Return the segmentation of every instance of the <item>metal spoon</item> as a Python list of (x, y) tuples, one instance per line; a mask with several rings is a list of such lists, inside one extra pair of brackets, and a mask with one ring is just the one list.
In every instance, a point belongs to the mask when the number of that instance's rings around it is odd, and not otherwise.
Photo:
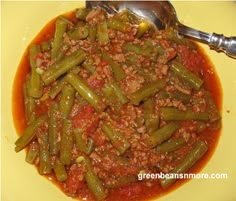
[(180, 23), (177, 17), (175, 9), (169, 1), (86, 1), (86, 7), (89, 8), (100, 7), (106, 10), (110, 14), (114, 14), (123, 10), (127, 9), (140, 16), (149, 20), (155, 24), (158, 29), (164, 29), (170, 27), (172, 27), (178, 31), (178, 33), (196, 40), (200, 42), (205, 43), (209, 45), (211, 49), (218, 51), (222, 51), (226, 53), (230, 57), (236, 58), (236, 37), (226, 37), (222, 34), (218, 34), (214, 33), (211, 34), (194, 29), (184, 25)]

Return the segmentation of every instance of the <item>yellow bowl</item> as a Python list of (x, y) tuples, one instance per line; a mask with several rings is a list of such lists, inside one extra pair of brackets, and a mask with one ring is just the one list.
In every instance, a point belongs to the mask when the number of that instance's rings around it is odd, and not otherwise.
[[(14, 150), (14, 143), (17, 137), (13, 123), (11, 102), (13, 81), (16, 71), (18, 65), (25, 49), (30, 42), (43, 27), (48, 22), (57, 15), (64, 13), (84, 4), (78, 1), (56, 2), (38, 1), (18, 2), (4, 1), (1, 3), (2, 9), (2, 37), (1, 90), (1, 97), (2, 105), (1, 116), (2, 174), (2, 200), (5, 201), (43, 201), (53, 200), (62, 201), (71, 200), (71, 198), (67, 197), (54, 185), (43, 177), (40, 176), (35, 168), (24, 162), (25, 152), (16, 154)], [(235, 158), (236, 150), (235, 146), (236, 138), (235, 132), (236, 128), (236, 66), (236, 60), (228, 57), (222, 53), (218, 53), (209, 49), (206, 45), (202, 45), (208, 55), (215, 66), (221, 80), (223, 91), (223, 127), (220, 140), (215, 152), (210, 160), (201, 172), (210, 174), (213, 173), (228, 173), (228, 179), (195, 179), (183, 185), (176, 190), (158, 199), (159, 201), (186, 200), (196, 201), (200, 200), (215, 201), (236, 201), (236, 195), (234, 188), (236, 177)], [(223, 33), (228, 36), (236, 35), (235, 21), (236, 17), (236, 2), (182, 2), (174, 1), (173, 3), (177, 11), (179, 19), (187, 25), (209, 32)]]

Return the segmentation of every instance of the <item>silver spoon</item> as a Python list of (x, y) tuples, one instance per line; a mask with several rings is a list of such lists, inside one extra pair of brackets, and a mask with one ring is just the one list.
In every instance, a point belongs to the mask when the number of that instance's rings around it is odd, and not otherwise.
[(180, 23), (177, 17), (175, 9), (169, 1), (90, 1), (86, 0), (86, 7), (89, 8), (100, 7), (106, 10), (110, 14), (114, 14), (123, 10), (127, 9), (131, 11), (137, 15), (147, 19), (154, 23), (158, 29), (164, 29), (170, 27), (172, 27), (178, 31), (178, 33), (196, 40), (209, 45), (211, 49), (213, 49), (219, 52), (222, 51), (226, 53), (230, 57), (236, 58), (236, 37), (226, 37), (222, 34), (218, 34), (214, 33), (211, 34), (194, 29), (184, 25)]

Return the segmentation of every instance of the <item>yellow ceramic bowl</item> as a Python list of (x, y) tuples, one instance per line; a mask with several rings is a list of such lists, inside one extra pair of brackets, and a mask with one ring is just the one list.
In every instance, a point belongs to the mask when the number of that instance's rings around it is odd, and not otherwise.
[[(71, 10), (83, 4), (77, 1), (57, 2), (38, 1), (16, 2), (1, 1), (2, 11), (1, 15), (2, 25), (2, 37), (1, 90), (2, 104), (1, 117), (2, 173), (2, 201), (47, 201), (51, 200), (62, 201), (73, 200), (64, 195), (57, 187), (43, 177), (39, 176), (38, 173), (34, 167), (24, 162), (25, 152), (15, 153), (14, 148), (14, 143), (17, 137), (13, 123), (11, 103), (12, 95), (12, 86), (15, 73), (18, 65), (25, 49), (30, 42), (44, 25), (53, 18), (58, 15)], [(223, 126), (221, 138), (213, 156), (201, 172), (204, 173), (228, 173), (228, 179), (218, 180), (195, 179), (187, 183), (176, 190), (160, 198), (159, 201), (181, 201), (185, 200), (198, 201), (236, 201), (235, 187), (236, 181), (236, 168), (235, 163), (236, 145), (236, 137), (235, 133), (236, 127), (236, 60), (229, 58), (222, 53), (218, 53), (209, 49), (206, 45), (202, 45), (214, 64), (221, 80), (223, 91)], [(236, 2), (173, 2), (177, 12), (179, 19), (187, 25), (209, 32), (223, 33), (228, 36), (232, 35), (236, 36), (236, 29), (235, 25), (236, 13)]]

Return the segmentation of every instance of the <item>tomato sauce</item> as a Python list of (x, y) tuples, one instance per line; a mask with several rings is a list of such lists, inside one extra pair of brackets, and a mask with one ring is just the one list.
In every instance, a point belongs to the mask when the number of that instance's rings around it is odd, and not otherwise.
[[(188, 180), (179, 180), (169, 188), (167, 190), (163, 190), (157, 182), (152, 182), (152, 188), (148, 188), (143, 182), (137, 182), (133, 184), (126, 186), (113, 189), (110, 192), (107, 199), (110, 200), (118, 200), (127, 201), (135, 195), (135, 200), (146, 200), (156, 198), (172, 191), (184, 184)], [(17, 71), (15, 76), (13, 89), (12, 94), (12, 101), (13, 115), (15, 127), (18, 134), (21, 134), (26, 127), (26, 121), (24, 115), (23, 85), (27, 74), (30, 70), (29, 57), (27, 48), (18, 67)], [(198, 47), (199, 50), (204, 57), (204, 59), (200, 72), (202, 73), (204, 82), (207, 89), (209, 90), (215, 101), (219, 110), (221, 111), (222, 101), (222, 91), (219, 79), (216, 73), (212, 64), (202, 49)], [(205, 156), (192, 168), (190, 172), (195, 173), (199, 172), (206, 164), (210, 159), (216, 148), (218, 141), (220, 137), (220, 130), (215, 131), (213, 130), (205, 130), (206, 133), (210, 132), (210, 135), (203, 135), (207, 143), (209, 150)], [(38, 44), (44, 41), (46, 41), (53, 36), (55, 29), (54, 27), (55, 19), (54, 19), (45, 26), (35, 38), (31, 43), (35, 43)], [(45, 176), (50, 177), (57, 185), (58, 183), (53, 175)], [(72, 19), (73, 12), (66, 15)], [(100, 64), (101, 66), (108, 65), (105, 61)], [(84, 194), (88, 194), (88, 189), (84, 189)], [(93, 112), (90, 108), (84, 108), (90, 111), (91, 114)], [(186, 59), (192, 60), (192, 56)], [(83, 189), (83, 183), (79, 184)], [(90, 114), (89, 113), (87, 118), (91, 118)], [(63, 188), (63, 184), (61, 184), (60, 188)], [(97, 136), (93, 136), (95, 140)], [(97, 123), (95, 118), (95, 124)], [(67, 181), (71, 183), (71, 180)], [(97, 126), (95, 125), (89, 125), (92, 126)], [(91, 195), (88, 196), (91, 198)]]

